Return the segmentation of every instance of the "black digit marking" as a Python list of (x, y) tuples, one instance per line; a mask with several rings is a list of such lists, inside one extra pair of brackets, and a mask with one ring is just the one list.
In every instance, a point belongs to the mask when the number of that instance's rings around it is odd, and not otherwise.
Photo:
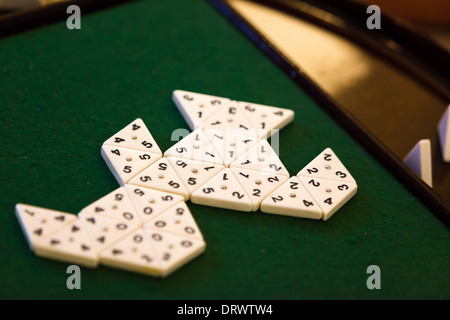
[(123, 172), (127, 173), (131, 173), (132, 169), (132, 167), (130, 166), (125, 166), (123, 170)]
[(173, 197), (169, 195), (165, 195), (167, 196), (162, 196), (162, 200), (165, 201), (172, 201), (173, 199)]
[(153, 146), (152, 143), (145, 141), (143, 141), (142, 144), (143, 145), (147, 148), (151, 148)]
[(194, 229), (190, 227), (187, 227), (184, 229), (186, 233), (190, 234), (194, 234), (195, 232), (195, 230)]
[(118, 193), (116, 194), (115, 195), (115, 200), (117, 201), (121, 201), (123, 198), (123, 194)]
[(128, 212), (124, 212), (123, 215), (124, 218), (128, 220), (134, 219), (132, 218), (135, 216), (132, 216), (134, 215)]
[(255, 108), (253, 108), (249, 105), (247, 105), (243, 108), (248, 111), (253, 112), (255, 111)]
[(151, 214), (153, 211), (154, 210), (150, 207), (146, 207), (143, 209), (143, 213), (147, 215)]
[(224, 181), (228, 180), (227, 175), (227, 173), (224, 173), (223, 175), (223, 179)]
[(276, 164), (272, 164), (268, 167), (275, 169), (274, 170), (278, 172), (278, 171), (282, 169), (282, 167), (278, 167)]
[(339, 171), (338, 170), (335, 174), (339, 176), (341, 178), (345, 178), (347, 175), (343, 172)]
[(176, 210), (176, 214), (179, 215), (183, 215), (184, 211), (184, 209), (182, 208), (177, 208)]
[(120, 156), (120, 151), (117, 149), (113, 150), (111, 150), (111, 153), (115, 154), (119, 156)]
[(118, 137), (115, 137), (115, 143), (119, 143), (124, 141), (126, 140)]
[(186, 94), (186, 95), (183, 96), (184, 99), (190, 101), (192, 101), (194, 98)]
[(154, 233), (153, 233), (151, 237), (152, 237), (152, 239), (156, 241), (160, 241), (162, 240), (162, 236), (160, 234)]
[(143, 259), (148, 263), (152, 262), (153, 261), (148, 255), (144, 254), (141, 258)]
[(134, 193), (140, 196), (143, 196), (145, 193), (140, 189), (136, 189), (135, 188)]
[(142, 182), (152, 181), (151, 177), (149, 176), (141, 176), (140, 179)]
[(236, 191), (232, 193), (232, 196), (236, 196), (238, 199), (242, 199), (244, 197), (243, 193), (242, 196), (238, 191), (237, 193)]
[(185, 240), (181, 242), (181, 246), (184, 247), (188, 247), (192, 246), (192, 242), (187, 240)]
[(338, 189), (341, 191), (350, 189), (349, 188), (348, 185), (344, 184), (339, 186), (338, 185)]
[(135, 124), (132, 124), (132, 130), (134, 131), (139, 129), (141, 127)]
[(272, 197), (272, 200), (276, 203), (278, 201), (282, 201), (283, 199), (283, 197), (281, 196), (277, 196), (279, 197)]
[(273, 113), (276, 115), (282, 116), (283, 115), (283, 111), (278, 111)]
[(143, 241), (143, 237), (142, 236), (138, 234), (139, 235), (136, 235), (133, 237), (133, 241), (137, 243), (141, 243)]
[(230, 113), (228, 114), (236, 114), (236, 107), (230, 107), (228, 112)]
[(112, 252), (113, 255), (122, 254), (122, 251), (118, 249), (113, 249)]
[(142, 160), (147, 160), (151, 159), (151, 156), (148, 154), (143, 154), (145, 155), (141, 155), (138, 157)]
[(278, 177), (276, 176), (272, 177), (270, 177), (269, 176), (268, 181), (272, 183), (275, 181), (279, 181)]
[(239, 174), (246, 178), (249, 178), (249, 174), (245, 174), (241, 172)]
[(177, 183), (171, 180), (168, 184), (172, 187), (177, 189), (178, 188), (180, 187), (179, 183)]
[(326, 203), (330, 205), (332, 205), (332, 198), (326, 198), (328, 199), (324, 200), (324, 203)]
[(313, 202), (310, 202), (306, 200), (303, 200), (303, 202), (306, 207), (313, 206), (314, 205)]
[(261, 197), (260, 196), (261, 190), (259, 189), (253, 189), (253, 193), (254, 191), (253, 196)]
[(159, 165), (159, 170), (163, 170), (163, 171), (167, 169), (167, 164), (165, 163), (159, 163), (158, 167)]
[(320, 186), (320, 183), (315, 181), (312, 179), (307, 183), (314, 185), (312, 186), (316, 187)]
[(296, 182), (292, 181), (291, 183), (290, 181), (290, 188), (293, 189), (298, 189), (298, 182)]
[(192, 177), (191, 176), (188, 180), (188, 184), (191, 185), (195, 185), (196, 183), (196, 178)]
[(215, 192), (213, 188), (203, 188), (202, 192), (203, 190), (203, 192), (208, 194), (212, 192)]
[(120, 230), (125, 230), (127, 229), (127, 225), (122, 223), (118, 223), (116, 226), (117, 229)]
[(186, 164), (185, 162), (181, 160), (177, 160), (176, 163), (177, 165), (183, 167), (181, 168), (185, 168), (187, 166), (187, 162)]
[(175, 149), (176, 151), (176, 152), (180, 153), (187, 152), (187, 149), (184, 147), (179, 147)]
[(155, 221), (155, 226), (159, 228), (165, 227), (166, 225), (167, 224), (163, 221), (157, 221), (156, 223)]
[(318, 169), (314, 167), (311, 169), (307, 169), (307, 170), (309, 174), (316, 173), (318, 172)]
[(333, 155), (329, 154), (324, 154), (324, 160), (329, 161), (331, 161), (331, 156)]

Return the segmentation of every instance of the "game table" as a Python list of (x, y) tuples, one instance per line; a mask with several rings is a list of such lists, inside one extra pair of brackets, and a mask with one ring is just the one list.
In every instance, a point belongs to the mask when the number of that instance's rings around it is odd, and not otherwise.
[[(183, 299), (263, 299), (286, 300), (309, 299), (450, 299), (450, 234), (447, 226), (438, 218), (343, 128), (206, 1), (162, 1), (130, 1), (81, 16), (81, 30), (68, 30), (65, 21), (56, 22), (0, 39), (0, 124), (3, 142), (0, 157), (0, 220), (0, 298), (5, 299)], [(176, 128), (189, 128), (172, 101), (171, 94), (176, 89), (210, 94), (238, 100), (289, 108), (295, 111), (295, 120), (279, 132), (280, 158), (292, 176), (328, 146), (334, 150), (358, 183), (358, 193), (327, 221), (305, 219), (254, 212), (250, 213), (215, 208), (188, 203), (207, 244), (205, 252), (167, 278), (154, 278), (103, 266), (81, 269), (81, 290), (69, 290), (66, 285), (68, 264), (37, 257), (29, 249), (14, 213), (15, 203), (25, 203), (76, 214), (84, 207), (119, 187), (100, 154), (101, 143), (136, 118), (142, 118), (163, 151), (175, 143), (170, 137)], [(366, 282), (370, 274), (367, 270), (370, 265), (378, 265), (381, 272), (381, 289), (368, 289)]]

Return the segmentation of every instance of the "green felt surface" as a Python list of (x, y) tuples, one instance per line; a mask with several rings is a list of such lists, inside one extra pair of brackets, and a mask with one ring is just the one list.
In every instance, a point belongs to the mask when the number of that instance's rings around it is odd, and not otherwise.
[[(0, 298), (179, 299), (450, 299), (450, 232), (432, 213), (287, 77), (205, 1), (136, 1), (88, 15), (82, 15), (82, 30), (68, 30), (64, 21), (0, 40), (0, 124), (2, 139), (0, 158)], [(291, 174), (295, 174), (326, 147), (332, 147), (360, 185), (356, 196), (326, 222), (258, 213), (253, 214), (188, 204), (208, 244), (203, 254), (167, 278), (159, 279), (101, 266), (95, 269), (82, 268), (82, 290), (66, 289), (66, 264), (37, 257), (29, 250), (14, 213), (14, 204), (21, 202), (73, 213), (118, 187), (100, 155), (100, 147), (103, 141), (136, 118), (142, 118), (163, 151), (172, 146), (171, 134), (174, 129), (188, 127), (170, 98), (174, 88), (294, 109), (295, 120), (280, 132), (280, 157)], [(381, 290), (368, 290), (366, 268), (374, 264), (381, 268)]]

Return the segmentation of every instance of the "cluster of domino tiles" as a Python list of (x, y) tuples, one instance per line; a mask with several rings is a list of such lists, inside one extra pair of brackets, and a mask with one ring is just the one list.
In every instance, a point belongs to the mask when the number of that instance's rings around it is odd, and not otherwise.
[[(353, 178), (330, 148), (325, 150), (295, 176), (291, 177), (266, 139), (274, 129), (280, 129), (294, 119), (291, 110), (253, 104), (236, 102), (223, 98), (176, 90), (173, 95), (174, 102), (194, 131), (167, 150), (163, 155), (152, 135), (141, 119), (137, 119), (104, 142), (101, 149), (102, 156), (116, 179), (121, 186), (117, 189), (81, 210), (78, 216), (58, 211), (22, 204), (16, 204), (16, 214), (32, 250), (39, 256), (92, 267), (100, 264), (155, 276), (167, 276), (203, 252), (206, 245), (201, 233), (185, 202), (190, 199), (194, 203), (243, 211), (254, 211), (308, 218), (326, 220), (356, 193), (357, 185)], [(252, 116), (240, 114), (244, 110), (255, 115), (251, 124)], [(262, 130), (252, 130), (256, 124)], [(229, 125), (218, 128), (224, 121)], [(205, 123), (207, 113), (209, 124)]]
[[(30, 249), (39, 256), (94, 268), (99, 264), (154, 276), (166, 277), (173, 272), (203, 252), (206, 246), (201, 232), (185, 202), (185, 197), (175, 193), (165, 192), (163, 188), (148, 188), (124, 183), (133, 175), (154, 163), (158, 170), (164, 170), (170, 166), (162, 157), (161, 151), (141, 119), (137, 119), (128, 126), (109, 139), (105, 141), (102, 147), (102, 154), (121, 186), (108, 194), (82, 209), (77, 215), (20, 203), (16, 205), (16, 215), (28, 242)], [(173, 173), (169, 168), (166, 172)]]
[[(164, 155), (172, 165), (187, 190), (181, 192), (194, 203), (242, 211), (260, 211), (268, 213), (315, 219), (327, 220), (356, 193), (358, 185), (330, 147), (324, 150), (295, 176), (291, 177), (267, 139), (277, 130), (281, 129), (293, 120), (294, 114), (292, 110), (245, 102), (233, 101), (226, 98), (179, 90), (175, 90), (171, 97), (193, 132), (167, 150)], [(144, 171), (128, 183), (146, 186), (142, 179), (148, 172)]]
[[(431, 187), (433, 187), (433, 174), (432, 165), (433, 161), (432, 156), (432, 147), (430, 139), (425, 138), (418, 141), (403, 159), (403, 162), (420, 178)], [(450, 105), (448, 105), (445, 110), (438, 123), (437, 128), (438, 136), (442, 159), (445, 163), (450, 163)]]

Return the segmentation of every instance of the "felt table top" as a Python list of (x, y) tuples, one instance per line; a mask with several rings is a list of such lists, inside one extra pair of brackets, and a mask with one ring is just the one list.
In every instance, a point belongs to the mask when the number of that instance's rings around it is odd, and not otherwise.
[[(82, 16), (82, 30), (68, 30), (64, 20), (0, 40), (0, 125), (3, 141), (0, 156), (0, 273), (0, 297), (11, 299), (73, 299), (450, 299), (450, 232), (436, 217), (305, 93), (300, 89), (212, 7), (206, 1), (165, 1), (134, 1)], [(280, 132), (280, 158), (292, 176), (328, 146), (332, 148), (358, 182), (358, 193), (327, 222), (260, 213), (248, 213), (215, 208), (188, 203), (208, 245), (205, 252), (164, 280), (101, 266), (95, 269), (82, 268), (82, 290), (67, 290), (67, 264), (37, 257), (29, 249), (14, 213), (15, 204), (21, 202), (76, 214), (84, 207), (118, 187), (100, 154), (100, 147), (105, 140), (135, 119), (142, 118), (163, 151), (175, 143), (170, 137), (174, 129), (188, 127), (172, 101), (171, 94), (176, 88), (295, 110), (295, 120)], [(381, 272), (381, 290), (369, 290), (366, 285), (369, 265), (379, 265)]]

